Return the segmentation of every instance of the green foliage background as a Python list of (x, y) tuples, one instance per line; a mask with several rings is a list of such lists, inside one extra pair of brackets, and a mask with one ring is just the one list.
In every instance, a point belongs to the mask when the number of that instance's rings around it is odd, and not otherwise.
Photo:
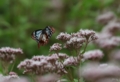
[[(30, 58), (34, 55), (47, 55), (50, 53), (49, 50), (50, 47), (53, 43), (58, 42), (60, 41), (56, 40), (56, 36), (61, 32), (67, 32), (69, 33), (78, 31), (80, 28), (85, 29), (92, 29), (98, 31), (100, 31), (102, 27), (100, 26), (102, 25), (97, 24), (95, 20), (98, 15), (105, 10), (109, 10), (115, 12), (119, 17), (120, 13), (120, 8), (119, 6), (120, 0), (0, 0), (0, 47), (7, 47), (7, 46), (15, 48), (21, 47), (19, 48), (23, 49), (24, 54), (20, 56), (19, 55), (19, 60), (23, 60), (25, 58)], [(37, 47), (37, 43), (32, 39), (31, 38), (31, 34), (34, 30), (38, 29), (42, 29), (46, 27), (47, 26), (53, 26), (56, 30), (56, 31), (51, 38), (48, 44), (49, 45), (42, 46), (39, 48)], [(90, 49), (95, 48), (92, 46), (90, 46), (86, 49)], [(69, 54), (69, 50), (64, 52), (68, 52)]]

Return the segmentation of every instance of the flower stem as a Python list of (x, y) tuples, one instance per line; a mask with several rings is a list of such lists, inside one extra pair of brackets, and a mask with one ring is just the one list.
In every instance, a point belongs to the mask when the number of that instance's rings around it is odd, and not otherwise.
[(70, 82), (74, 82), (74, 78), (73, 77), (71, 68), (69, 67), (68, 69), (69, 73), (68, 71)]
[(10, 70), (10, 73), (12, 71), (15, 65), (15, 63), (14, 61)]
[(3, 72), (4, 68), (2, 64), (2, 61), (0, 59), (0, 67), (2, 74), (4, 74), (4, 70)]
[(83, 54), (86, 50), (88, 43), (88, 42), (87, 40), (83, 51), (81, 54)]
[(31, 78), (32, 82), (35, 82), (35, 79), (34, 74), (29, 75), (31, 76)]

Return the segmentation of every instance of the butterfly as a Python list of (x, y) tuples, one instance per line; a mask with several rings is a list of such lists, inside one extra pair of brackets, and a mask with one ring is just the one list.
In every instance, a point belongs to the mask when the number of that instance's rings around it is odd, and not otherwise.
[(55, 31), (55, 29), (53, 27), (47, 26), (43, 29), (40, 29), (33, 31), (31, 35), (33, 39), (37, 41), (38, 45), (38, 49), (42, 44), (42, 46), (47, 44), (50, 38)]

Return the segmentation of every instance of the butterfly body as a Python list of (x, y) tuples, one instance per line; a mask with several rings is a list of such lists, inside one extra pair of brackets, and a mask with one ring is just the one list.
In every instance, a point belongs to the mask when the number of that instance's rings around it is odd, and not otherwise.
[(34, 30), (36, 31), (32, 32), (32, 38), (37, 41), (38, 45), (39, 48), (42, 44), (42, 46), (47, 44), (50, 38), (55, 31), (56, 30), (52, 27), (48, 26), (46, 28), (42, 29)]

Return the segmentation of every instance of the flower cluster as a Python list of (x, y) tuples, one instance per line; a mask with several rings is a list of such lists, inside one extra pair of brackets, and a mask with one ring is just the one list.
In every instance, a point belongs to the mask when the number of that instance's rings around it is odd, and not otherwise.
[(86, 52), (83, 54), (83, 58), (86, 60), (92, 60), (101, 59), (103, 56), (103, 52), (100, 50), (93, 50)]
[(52, 72), (60, 73), (64, 74), (62, 73), (67, 73), (65, 69), (64, 68), (63, 63), (62, 65), (62, 61), (59, 61), (59, 57), (64, 58), (68, 55), (62, 53), (61, 52), (59, 56), (59, 52), (58, 54), (54, 54), (50, 56), (35, 56), (31, 59), (27, 59), (21, 62), (18, 66), (19, 69), (24, 69), (25, 70), (24, 73), (28, 73), (31, 72), (37, 74), (43, 74), (49, 72), (53, 73)]
[(97, 22), (99, 22), (101, 24), (106, 24), (110, 21), (116, 19), (116, 17), (114, 13), (112, 12), (107, 12), (105, 13), (104, 13), (98, 16), (97, 18)]
[(70, 57), (66, 59), (65, 60), (63, 63), (64, 66), (72, 66), (77, 65), (81, 62), (78, 60), (81, 60), (76, 57)]
[[(105, 52), (105, 55), (106, 53), (108, 57), (110, 54), (110, 60), (112, 60), (112, 64), (97, 64), (101, 62), (92, 61), (92, 62), (90, 61), (84, 65), (82, 69), (80, 67), (80, 77), (82, 76), (86, 82), (118, 82), (114, 80), (120, 77), (120, 73), (119, 75), (120, 70), (120, 66), (119, 68), (118, 64), (120, 60), (120, 55), (119, 57), (120, 51), (120, 50), (115, 51), (113, 52), (112, 50), (116, 49), (114, 48), (120, 46), (120, 38), (117, 34), (118, 31), (120, 31), (120, 22), (116, 19), (115, 15), (111, 12), (108, 12), (108, 13), (100, 15), (97, 19), (97, 21), (101, 24), (106, 25), (102, 30), (101, 32), (97, 33), (97, 35), (98, 39), (94, 41), (98, 47), (102, 48)], [(91, 50), (93, 51), (88, 51), (83, 54), (83, 58), (86, 60), (100, 60), (103, 56), (103, 52), (100, 50)], [(113, 64), (114, 62), (114, 66)], [(112, 78), (114, 79), (111, 79)]]
[(65, 33), (60, 33), (57, 37), (58, 40), (66, 41), (65, 42), (64, 48), (73, 49), (73, 48), (76, 49), (80, 49), (83, 45), (85, 43), (89, 43), (89, 42), (97, 39), (97, 35), (96, 35), (95, 31), (91, 30), (82, 30), (82, 29), (78, 32), (69, 34)]
[(69, 40), (71, 36), (70, 34), (61, 32), (57, 37), (58, 40), (65, 41)]
[(120, 62), (120, 50), (118, 49), (119, 50), (115, 50), (110, 53), (110, 57), (109, 58), (110, 60), (116, 62), (114, 61), (119, 62)]
[[(81, 75), (83, 76), (86, 81), (91, 82), (100, 82), (98, 81), (106, 78), (119, 78), (120, 76), (120, 72), (119, 74), (120, 70), (120, 67), (115, 65), (107, 64), (93, 65), (95, 64), (89, 65), (89, 64), (85, 66), (81, 69), (82, 74)], [(106, 82), (105, 80), (104, 82)]]
[(84, 42), (85, 42), (85, 38), (80, 37), (82, 38), (75, 37), (71, 37), (73, 38), (69, 38), (71, 39), (67, 41), (64, 47), (67, 48), (73, 48), (77, 49), (81, 48)]
[(104, 50), (108, 49), (112, 49), (118, 46), (120, 46), (120, 37), (115, 35), (118, 34), (116, 33), (120, 31), (120, 21), (117, 19), (115, 17), (111, 12), (107, 13), (106, 12), (106, 17), (108, 14), (108, 16), (107, 20), (108, 20), (109, 20), (110, 17), (110, 20), (111, 21), (107, 21), (106, 20), (106, 19), (103, 18), (103, 20), (105, 20), (107, 23), (105, 27), (104, 27), (100, 33), (98, 33), (98, 39), (95, 41), (96, 45), (100, 47), (101, 48), (106, 49)]
[(79, 64), (80, 62), (80, 58), (78, 57), (70, 57), (67, 55), (63, 53), (59, 53), (57, 54), (53, 54), (49, 56), (42, 56), (44, 55), (40, 56), (35, 56), (31, 59), (26, 59), (19, 64), (18, 67), (20, 69), (24, 69), (24, 72), (22, 73), (29, 73), (33, 72), (32, 73), (41, 75), (47, 73), (47, 72), (52, 73), (57, 72), (55, 73), (62, 74), (67, 73), (67, 69), (64, 68), (70, 66), (75, 66)]
[(50, 55), (53, 57), (57, 57), (62, 60), (63, 60), (69, 57), (67, 54), (63, 53), (56, 53), (58, 54), (54, 54)]
[(18, 82), (19, 76), (14, 72), (10, 72), (8, 76), (3, 76), (1, 73), (0, 78), (0, 82)]
[(15, 49), (15, 48), (6, 47), (2, 47), (1, 49), (0, 47), (0, 60), (12, 63), (15, 59), (15, 55), (19, 54), (23, 54), (23, 51), (19, 48)]
[(115, 33), (120, 31), (120, 21), (116, 21), (118, 20), (114, 21), (116, 20), (109, 22), (102, 30), (103, 33), (106, 33), (114, 35)]
[(43, 76), (37, 77), (37, 82), (59, 82), (57, 81), (61, 78), (60, 77), (58, 74), (52, 73), (53, 74), (48, 74)]
[(112, 38), (108, 38), (102, 39), (102, 38), (97, 40), (96, 43), (98, 46), (104, 49), (111, 49), (120, 45), (120, 37), (110, 37)]
[(51, 46), (50, 51), (56, 51), (56, 52), (62, 49), (61, 44), (57, 43), (55, 43)]
[(83, 38), (84, 37), (89, 41), (96, 40), (97, 38), (96, 34), (95, 36), (95, 31), (91, 30), (82, 30), (81, 28), (80, 33), (80, 34)]

